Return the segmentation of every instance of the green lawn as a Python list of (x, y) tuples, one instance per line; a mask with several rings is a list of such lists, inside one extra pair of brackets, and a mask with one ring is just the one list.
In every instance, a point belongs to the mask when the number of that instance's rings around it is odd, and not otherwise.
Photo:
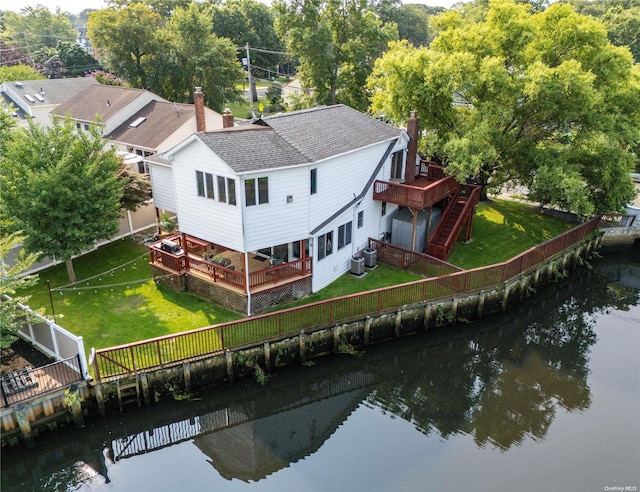
[[(174, 291), (157, 286), (152, 279), (147, 247), (128, 239), (123, 239), (74, 260), (77, 279), (86, 279), (69, 287), (64, 263), (39, 273), (40, 281), (29, 293), (31, 298), (28, 304), (35, 309), (43, 308), (47, 316), (53, 314), (46, 283), (51, 284), (53, 305), (58, 323), (70, 331), (83, 337), (87, 352), (91, 347), (104, 348), (238, 319), (243, 316), (187, 293)], [(533, 206), (505, 200), (497, 200), (479, 204), (474, 222), (473, 239), (469, 244), (458, 242), (448, 262), (468, 269), (501, 262), (572, 227), (569, 223), (540, 213)], [(347, 273), (320, 292), (306, 298), (282, 307), (289, 307), (416, 280), (421, 277), (378, 262), (378, 267), (359, 279)]]
[(136, 243), (130, 239), (123, 239), (73, 260), (77, 279), (88, 279), (71, 286), (58, 290), (69, 283), (64, 263), (39, 273), (40, 280), (33, 290), (28, 304), (35, 309), (44, 308), (46, 316), (52, 314), (47, 287), (47, 280), (51, 284), (53, 307), (59, 324), (75, 334), (83, 337), (86, 351), (92, 347), (103, 348), (151, 338), (237, 319), (243, 316), (187, 293), (180, 293), (158, 286), (153, 282), (147, 247)]
[(468, 243), (459, 240), (447, 261), (465, 269), (470, 269), (502, 262), (507, 260), (532, 247), (548, 240), (575, 226), (575, 225), (554, 217), (540, 213), (539, 208), (529, 204), (500, 199), (483, 202), (477, 206), (473, 224), (472, 240)]

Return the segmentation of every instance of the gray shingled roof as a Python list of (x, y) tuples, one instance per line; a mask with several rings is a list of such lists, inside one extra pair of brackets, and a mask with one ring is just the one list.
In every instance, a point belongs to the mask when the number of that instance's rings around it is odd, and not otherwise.
[(352, 151), (378, 143), (399, 137), (402, 131), (344, 105), (315, 108), (264, 118), (263, 122), (272, 128), (286, 141), (313, 162)]
[(257, 124), (238, 127), (214, 132), (198, 133), (198, 137), (213, 151), (237, 172), (244, 172), (298, 165), (317, 161), (397, 138), (402, 134), (402, 130), (391, 126), (343, 105), (314, 108), (261, 119)]
[(69, 113), (73, 119), (90, 122), (94, 120), (96, 113), (100, 115), (103, 123), (146, 91), (142, 89), (136, 89), (114, 86), (96, 84), (92, 84), (53, 110), (52, 114), (63, 116)]
[[(26, 80), (18, 82), (7, 82), (6, 86), (21, 96), (25, 103), (35, 107), (41, 105), (55, 105), (60, 104), (67, 100), (88, 86), (96, 83), (94, 78), (87, 77), (82, 77), (78, 78), (49, 79), (39, 80)], [(24, 98), (25, 94), (31, 95), (38, 102), (32, 103)], [(41, 94), (41, 92), (45, 93), (41, 96), (45, 99), (45, 102), (40, 102), (33, 94)]]
[(237, 173), (297, 165), (310, 162), (307, 158), (285, 142), (281, 137), (270, 128), (256, 125), (247, 125), (218, 131), (197, 134), (200, 139)]
[[(156, 101), (152, 101), (112, 132), (108, 137), (111, 140), (149, 149), (155, 149), (174, 132), (189, 120), (195, 116), (195, 110), (193, 105)], [(135, 128), (128, 126), (139, 117), (147, 118), (144, 122)]]

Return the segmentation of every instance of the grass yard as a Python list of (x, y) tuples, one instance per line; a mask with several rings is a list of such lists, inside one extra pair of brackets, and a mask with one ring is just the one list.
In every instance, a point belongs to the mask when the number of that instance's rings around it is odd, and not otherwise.
[(64, 263), (39, 273), (40, 280), (33, 290), (28, 304), (34, 309), (43, 308), (47, 317), (52, 314), (47, 285), (47, 279), (51, 284), (53, 304), (58, 324), (75, 334), (83, 337), (86, 350), (114, 346), (237, 319), (243, 316), (189, 294), (159, 287), (153, 282), (147, 247), (136, 243), (130, 239), (123, 239), (73, 260), (77, 279), (85, 279), (71, 286), (64, 287), (69, 283)]
[(576, 225), (554, 217), (540, 213), (539, 208), (534, 205), (501, 199), (497, 199), (490, 201), (482, 202), (477, 206), (473, 224), (472, 240), (466, 244), (459, 239), (447, 261), (464, 269), (471, 269), (505, 261), (534, 246), (542, 243), (570, 229)]
[[(51, 284), (53, 305), (58, 323), (70, 331), (83, 337), (86, 349), (110, 347), (242, 318), (243, 316), (187, 293), (179, 293), (156, 285), (152, 279), (147, 247), (128, 239), (123, 239), (74, 260), (76, 275), (82, 281), (69, 286), (65, 265), (62, 264), (39, 273), (40, 280), (36, 287), (23, 294), (31, 294), (29, 305), (36, 310), (42, 308), (48, 317), (52, 314), (47, 282)], [(533, 206), (507, 200), (495, 200), (479, 204), (474, 222), (473, 239), (470, 243), (457, 242), (449, 262), (467, 269), (502, 262), (571, 228), (572, 224), (541, 213)], [(419, 279), (418, 275), (379, 263), (375, 270), (368, 270), (364, 277), (356, 278), (347, 273), (320, 292), (301, 300), (278, 308), (291, 307), (340, 296), (408, 282)]]

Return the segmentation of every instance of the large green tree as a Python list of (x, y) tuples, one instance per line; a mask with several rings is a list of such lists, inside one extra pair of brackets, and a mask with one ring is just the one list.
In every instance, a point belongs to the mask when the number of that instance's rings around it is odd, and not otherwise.
[(106, 54), (106, 64), (111, 71), (134, 87), (146, 88), (167, 99), (177, 102), (191, 102), (194, 88), (201, 85), (205, 94), (205, 105), (220, 112), (226, 103), (240, 97), (235, 85), (243, 76), (237, 58), (235, 45), (227, 39), (220, 38), (212, 32), (212, 21), (208, 6), (201, 6), (194, 2), (186, 8), (175, 8), (169, 17), (163, 17), (148, 6), (133, 2), (125, 7), (105, 9), (91, 13), (88, 28), (88, 35), (92, 44)]
[(397, 39), (397, 27), (394, 23), (384, 24), (366, 0), (276, 0), (273, 7), (277, 13), (276, 30), (286, 39), (288, 51), (299, 61), (298, 74), (305, 88), (310, 90), (303, 105), (332, 104), (340, 102), (364, 111), (368, 104), (365, 82), (373, 67), (374, 62), (385, 50), (389, 41)]
[(157, 33), (157, 37), (163, 40), (162, 48), (155, 53), (153, 72), (149, 80), (148, 89), (170, 100), (180, 102), (191, 102), (195, 86), (201, 86), (204, 93), (205, 104), (210, 108), (222, 112), (225, 102), (237, 100), (240, 95), (235, 84), (242, 79), (242, 70), (236, 56), (236, 47), (230, 40), (216, 36), (212, 31), (212, 18), (196, 4), (192, 3), (189, 7), (176, 9), (164, 27)]
[(635, 194), (629, 175), (635, 158), (633, 150), (640, 138), (640, 75), (627, 49), (613, 46), (607, 39), (607, 32), (599, 21), (577, 14), (568, 4), (555, 4), (542, 12), (532, 13), (529, 6), (508, 0), (489, 1), (480, 19), (466, 17), (458, 11), (448, 11), (435, 18), (439, 34), (428, 49), (417, 49), (400, 42), (379, 60), (369, 84), (373, 94), (373, 108), (399, 120), (405, 119), (411, 109), (418, 110), (424, 130), (422, 148), (428, 155), (437, 155), (448, 162), (450, 170), (462, 179), (471, 179), (489, 188), (497, 189), (509, 182), (527, 186), (533, 199), (587, 216), (594, 213), (620, 211)]
[[(230, 39), (236, 46), (241, 47), (248, 45), (258, 50), (251, 50), (250, 55), (253, 75), (259, 75), (266, 77), (270, 73), (275, 72), (277, 67), (284, 59), (283, 55), (277, 52), (284, 52), (284, 43), (275, 31), (273, 11), (266, 5), (256, 0), (228, 0), (212, 10), (213, 30), (218, 37)], [(240, 59), (247, 56), (245, 50), (239, 50)]]
[(147, 88), (148, 73), (151, 69), (154, 54), (160, 51), (159, 40), (156, 35), (161, 26), (161, 16), (145, 5), (135, 3), (120, 9), (109, 8), (91, 12), (87, 26), (87, 34), (93, 47), (103, 54), (107, 65), (112, 72), (123, 78), (133, 87)]
[(100, 127), (94, 124), (89, 131), (75, 132), (75, 125), (69, 119), (55, 120), (50, 127), (42, 127), (32, 123), (27, 128), (15, 130), (0, 161), (0, 204), (7, 219), (13, 222), (26, 236), (24, 244), (27, 253), (39, 252), (43, 255), (65, 260), (70, 281), (75, 281), (72, 258), (98, 240), (110, 237), (117, 232), (120, 214), (120, 202), (124, 188), (118, 177), (121, 161), (114, 150), (105, 150)]
[(55, 47), (59, 40), (74, 42), (77, 38), (77, 33), (66, 16), (59, 8), (53, 13), (47, 8), (41, 5), (24, 7), (20, 12), (4, 11), (4, 31), (1, 37), (7, 42), (18, 46), (28, 54), (45, 46)]

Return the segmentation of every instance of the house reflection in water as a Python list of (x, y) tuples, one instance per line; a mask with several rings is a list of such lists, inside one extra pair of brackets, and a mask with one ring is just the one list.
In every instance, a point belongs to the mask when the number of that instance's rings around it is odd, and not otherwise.
[(201, 451), (211, 458), (210, 462), (225, 479), (239, 479), (246, 482), (258, 481), (283, 468), (316, 452), (358, 406), (366, 396), (367, 390), (359, 389), (277, 413), (196, 437), (193, 441)]

